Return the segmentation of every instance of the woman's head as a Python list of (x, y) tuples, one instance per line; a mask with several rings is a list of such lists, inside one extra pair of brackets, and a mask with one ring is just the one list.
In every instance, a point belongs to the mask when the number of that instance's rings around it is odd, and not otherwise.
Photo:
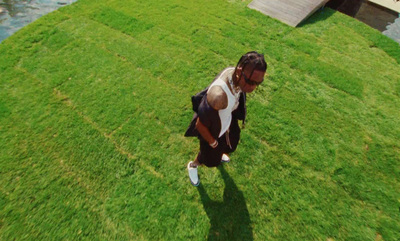
[(242, 56), (239, 61), (235, 69), (234, 75), (235, 83), (240, 87), (243, 92), (249, 93), (253, 91), (257, 86), (263, 82), (264, 76), (267, 69), (267, 63), (266, 63), (263, 55), (258, 53), (255, 51), (251, 51)]

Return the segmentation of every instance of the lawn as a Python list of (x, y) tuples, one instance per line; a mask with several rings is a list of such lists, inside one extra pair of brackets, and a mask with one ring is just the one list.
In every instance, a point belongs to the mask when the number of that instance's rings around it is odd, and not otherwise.
[[(315, 240), (400, 240), (400, 46), (382, 34), (351, 18), (327, 8), (320, 10), (298, 28), (292, 28), (246, 7), (250, 1), (220, 0), (193, 1), (173, 0), (164, 1), (150, 0), (81, 0), (45, 16), (0, 43), (0, 240)], [(183, 136), (192, 116), (190, 97), (208, 85), (223, 67), (235, 65), (242, 54), (253, 49), (263, 53), (268, 63), (268, 73), (263, 84), (248, 97), (248, 117), (238, 149), (231, 157), (232, 161), (218, 168), (199, 168), (201, 184), (197, 189), (189, 183), (186, 165), (198, 152), (198, 140)]]

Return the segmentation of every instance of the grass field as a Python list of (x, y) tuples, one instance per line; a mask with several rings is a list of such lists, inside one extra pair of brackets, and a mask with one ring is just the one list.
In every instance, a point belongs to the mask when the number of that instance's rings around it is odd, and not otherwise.
[[(245, 7), (250, 1), (207, 0), (203, 1), (181, 0), (158, 1), (154, 0), (81, 0), (39, 19), (0, 44), (0, 240), (309, 240), (400, 240), (400, 48), (398, 44), (358, 21), (328, 9), (319, 11), (298, 28), (292, 28)], [(208, 85), (225, 66), (235, 65), (241, 55), (251, 49), (264, 53), (269, 66), (265, 83), (248, 97), (248, 118), (238, 150), (231, 156), (232, 162), (219, 168), (199, 169), (202, 184), (198, 188), (190, 186), (185, 165), (198, 153), (197, 139), (182, 137), (192, 117), (190, 97)]]

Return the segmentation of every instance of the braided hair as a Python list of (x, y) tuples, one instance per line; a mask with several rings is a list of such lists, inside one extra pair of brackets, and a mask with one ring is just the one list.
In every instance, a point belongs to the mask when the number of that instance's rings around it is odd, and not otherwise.
[(250, 67), (251, 65), (252, 69), (251, 73), (249, 77), (250, 79), (252, 75), (255, 70), (261, 71), (264, 72), (267, 70), (267, 63), (265, 62), (264, 55), (259, 53), (255, 51), (251, 51), (243, 55), (240, 59), (235, 69), (235, 74), (238, 68), (242, 68), (242, 72), (248, 64)]

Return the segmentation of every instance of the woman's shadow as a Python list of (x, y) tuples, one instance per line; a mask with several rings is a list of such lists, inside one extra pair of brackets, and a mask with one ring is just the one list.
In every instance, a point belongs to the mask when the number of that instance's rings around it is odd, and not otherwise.
[(211, 226), (208, 236), (208, 240), (253, 240), (253, 236), (250, 217), (243, 194), (238, 188), (230, 176), (221, 164), (218, 168), (222, 175), (225, 184), (225, 188), (223, 196), (223, 202), (211, 200), (203, 186), (200, 184), (198, 188), (204, 208), (210, 220)]

